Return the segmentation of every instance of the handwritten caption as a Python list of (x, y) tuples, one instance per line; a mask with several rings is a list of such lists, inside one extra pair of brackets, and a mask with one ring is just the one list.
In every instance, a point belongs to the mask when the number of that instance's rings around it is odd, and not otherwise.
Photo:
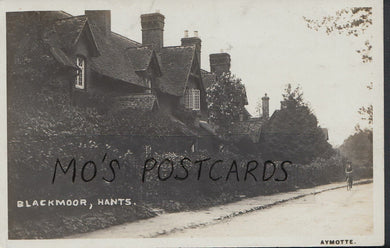
[[(167, 181), (168, 179), (177, 180), (187, 180), (190, 176), (190, 167), (196, 166), (196, 179), (200, 180), (206, 169), (208, 177), (207, 178), (213, 181), (223, 180), (228, 181), (229, 179), (239, 181), (245, 181), (249, 179), (257, 181), (261, 178), (262, 181), (267, 181), (273, 179), (280, 182), (287, 180), (288, 174), (285, 166), (293, 163), (290, 161), (283, 161), (279, 164), (273, 161), (268, 160), (263, 163), (262, 170), (258, 168), (260, 164), (257, 160), (251, 160), (246, 163), (244, 173), (239, 172), (239, 167), (236, 160), (232, 160), (232, 162), (227, 162), (221, 159), (212, 160), (211, 158), (207, 158), (193, 161), (187, 157), (183, 157), (180, 161), (178, 167), (175, 167), (175, 162), (168, 158), (159, 161), (153, 157), (145, 160), (142, 170), (141, 182), (146, 183), (147, 175), (151, 173), (156, 173), (158, 181)], [(76, 180), (78, 168), (75, 158), (72, 158), (67, 166), (63, 166), (59, 159), (57, 159), (54, 168), (52, 179), (52, 185), (56, 180), (57, 174), (71, 174), (73, 184)], [(101, 162), (102, 167), (108, 166), (109, 171), (103, 170), (107, 175), (100, 176), (104, 182), (112, 183), (116, 179), (117, 171), (121, 169), (120, 163), (117, 159), (107, 160), (107, 154), (105, 154)], [(89, 182), (97, 178), (98, 174), (98, 167), (96, 162), (92, 160), (88, 160), (82, 164), (80, 172), (80, 179), (84, 182)], [(230, 165), (228, 170), (224, 173), (217, 174), (215, 168), (225, 164)], [(261, 176), (257, 175), (259, 170)]]

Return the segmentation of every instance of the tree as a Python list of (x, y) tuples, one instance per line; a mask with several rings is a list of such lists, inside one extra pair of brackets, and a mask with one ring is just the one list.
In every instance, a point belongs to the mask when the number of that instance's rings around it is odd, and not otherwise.
[[(342, 9), (338, 11), (333, 15), (324, 16), (322, 19), (310, 19), (306, 17), (303, 17), (307, 24), (307, 27), (316, 31), (323, 30), (329, 35), (334, 32), (338, 32), (340, 34), (345, 34), (348, 36), (353, 35), (351, 36), (358, 37), (364, 35), (369, 28), (373, 24), (372, 19), (372, 7), (354, 7), (352, 8), (348, 8)], [(368, 63), (372, 62), (372, 58), (371, 54), (372, 46), (367, 38), (364, 44), (364, 48), (356, 50), (357, 53), (361, 54), (361, 58), (363, 63)], [(362, 120), (367, 120), (370, 126), (373, 122), (373, 106), (371, 103), (370, 105), (359, 108), (358, 112), (361, 116)], [(370, 91), (373, 87), (373, 83), (371, 81), (367, 87)]]
[(290, 84), (288, 84), (283, 94), (282, 109), (274, 113), (273, 117), (264, 126), (260, 142), (260, 146), (264, 156), (268, 159), (275, 160), (289, 160), (295, 163), (309, 163), (318, 158), (329, 158), (334, 152), (331, 146), (327, 141), (322, 128), (319, 127), (317, 119), (308, 106), (303, 100), (303, 93), (299, 86), (293, 90)]
[(219, 128), (219, 132), (223, 132), (232, 122), (239, 120), (241, 114), (243, 114), (245, 110), (246, 98), (245, 86), (241, 81), (241, 79), (237, 78), (229, 73), (223, 73), (218, 79), (216, 83), (211, 86), (207, 89), (207, 98), (209, 113), (209, 119), (212, 123), (216, 124)]
[(291, 84), (288, 84), (286, 88), (285, 90), (284, 88), (284, 93), (282, 94), (283, 98), (282, 105), (283, 103), (285, 107), (293, 108), (302, 107), (307, 105), (303, 100), (303, 93), (301, 87), (298, 85), (293, 91)]
[(258, 117), (261, 117), (262, 115), (262, 101), (260, 97), (257, 101), (255, 110)]
[[(364, 106), (360, 107), (358, 111), (358, 112), (361, 116), (361, 119), (367, 121), (368, 121), (369, 126), (372, 131), (373, 117), (373, 106), (371, 103), (370, 105), (366, 107)], [(367, 85), (368, 90), (372, 90), (373, 88), (373, 84), (371, 81), (369, 85)]]
[[(322, 19), (312, 19), (305, 17), (303, 17), (307, 24), (307, 27), (316, 31), (323, 30), (329, 35), (334, 32), (338, 32), (340, 34), (344, 34), (350, 36), (358, 37), (364, 34), (367, 29), (372, 25), (372, 7), (355, 7), (353, 8), (347, 8), (336, 11), (335, 15), (330, 15), (322, 17)], [(361, 54), (363, 63), (370, 62), (372, 61), (372, 57), (370, 53), (372, 48), (368, 39), (364, 42), (365, 48), (360, 50), (356, 50), (356, 52)]]
[(352, 162), (353, 165), (359, 167), (359, 166), (366, 167), (372, 167), (373, 161), (372, 130), (368, 129), (358, 129), (357, 132), (347, 138), (339, 148), (341, 155), (342, 155)]
[(359, 109), (358, 113), (362, 116), (362, 120), (367, 120), (370, 126), (371, 124), (372, 126), (373, 120), (373, 106), (371, 105), (367, 106), (369, 107), (364, 107), (364, 106)]

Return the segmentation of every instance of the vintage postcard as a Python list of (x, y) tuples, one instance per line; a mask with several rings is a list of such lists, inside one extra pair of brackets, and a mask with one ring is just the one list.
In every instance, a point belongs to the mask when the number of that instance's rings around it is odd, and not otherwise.
[(2, 11), (2, 55), (3, 156), (3, 205), (2, 246), (9, 247), (240, 247), (281, 246), (367, 246), (384, 244), (383, 58), (383, 9), (381, 1), (349, 1), (269, 0), (107, 1), (72, 0), (62, 1), (7, 1), (0, 1)]

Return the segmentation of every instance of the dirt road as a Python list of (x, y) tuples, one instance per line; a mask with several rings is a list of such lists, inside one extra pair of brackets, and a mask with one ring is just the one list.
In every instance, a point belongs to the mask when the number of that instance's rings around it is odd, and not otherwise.
[(201, 227), (194, 229), (188, 229), (167, 234), (159, 237), (218, 237), (249, 236), (262, 236), (266, 237), (275, 236), (279, 236), (284, 233), (290, 235), (334, 235), (342, 233), (346, 235), (363, 234), (370, 234), (373, 229), (372, 185), (373, 184), (355, 185), (351, 192), (343, 188), (333, 190), (293, 200), (262, 210), (235, 217), (217, 224)]
[(120, 238), (189, 237), (247, 237), (259, 236), (270, 237), (284, 235), (328, 235), (344, 233), (342, 235), (359, 235), (370, 234), (373, 229), (373, 219), (372, 182), (360, 185), (354, 185), (352, 191), (346, 191), (345, 182), (340, 182), (322, 186), (266, 196), (259, 196), (223, 205), (213, 207), (204, 210), (173, 213), (164, 213), (152, 218), (110, 227), (92, 232), (74, 235), (67, 237), (71, 239), (86, 238)]

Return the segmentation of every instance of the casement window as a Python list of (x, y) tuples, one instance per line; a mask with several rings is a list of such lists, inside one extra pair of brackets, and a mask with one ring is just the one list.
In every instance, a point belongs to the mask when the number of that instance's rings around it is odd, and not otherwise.
[(185, 108), (190, 109), (192, 105), (192, 99), (191, 99), (189, 90), (187, 90), (184, 97), (184, 102)]
[(85, 87), (85, 59), (82, 57), (77, 57), (76, 60), (76, 64), (78, 68), (77, 73), (75, 85), (76, 88), (80, 89), (84, 89)]
[(186, 92), (184, 99), (185, 108), (195, 110), (200, 110), (200, 90), (198, 89), (188, 89)]
[(196, 89), (195, 88), (192, 92), (193, 96), (193, 110), (200, 110), (200, 90)]

